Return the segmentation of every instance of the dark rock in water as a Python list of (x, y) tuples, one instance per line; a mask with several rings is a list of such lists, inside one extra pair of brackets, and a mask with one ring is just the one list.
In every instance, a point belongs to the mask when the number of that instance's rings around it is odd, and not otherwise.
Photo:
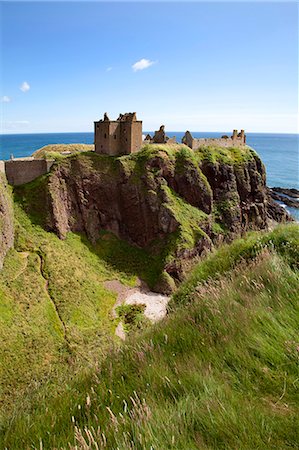
[(280, 206), (277, 202), (271, 198), (269, 199), (268, 210), (268, 217), (276, 222), (280, 223), (281, 222), (286, 222), (293, 221), (293, 220), (286, 210)]
[(299, 198), (299, 190), (294, 188), (288, 188), (275, 187), (271, 188), (272, 192), (275, 192), (284, 194), (288, 196), (289, 197), (295, 198)]
[[(285, 193), (277, 193), (274, 188), (270, 189), (270, 194), (273, 199), (281, 202), (290, 207), (295, 208), (299, 208), (299, 200), (295, 200), (296, 196), (295, 195), (297, 194), (293, 194), (293, 198), (291, 198)], [(284, 191), (291, 191), (288, 189), (281, 189)]]

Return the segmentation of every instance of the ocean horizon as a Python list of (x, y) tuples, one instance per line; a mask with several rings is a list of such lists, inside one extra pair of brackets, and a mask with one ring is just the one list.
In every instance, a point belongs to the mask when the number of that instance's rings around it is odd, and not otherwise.
[[(266, 167), (267, 183), (268, 187), (299, 188), (299, 135), (295, 133), (247, 133), (247, 144), (251, 147), (258, 153)], [(12, 155), (16, 158), (29, 156), (41, 147), (51, 144), (67, 144), (74, 143), (93, 144), (94, 140), (94, 136), (93, 132), (62, 132), (58, 133), (45, 133), (3, 134), (0, 135), (0, 160), (8, 160)], [(197, 138), (206, 137), (219, 137), (224, 134), (230, 135), (232, 133), (227, 131), (209, 132), (205, 132), (191, 131), (192, 135)], [(185, 132), (167, 130), (167, 136), (176, 136), (179, 143)], [(298, 221), (299, 219), (299, 209), (287, 208)], [(153, 131), (145, 130), (142, 134), (153, 133)]]

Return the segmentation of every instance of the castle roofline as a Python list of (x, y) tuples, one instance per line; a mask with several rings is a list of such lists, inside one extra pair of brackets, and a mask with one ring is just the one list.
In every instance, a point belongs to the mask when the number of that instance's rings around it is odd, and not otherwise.
[[(97, 121), (94, 121), (94, 123), (132, 123), (132, 122), (128, 120), (129, 121), (121, 120), (113, 120), (105, 121), (101, 119)], [(142, 121), (140, 120), (134, 120), (133, 123), (142, 123)]]

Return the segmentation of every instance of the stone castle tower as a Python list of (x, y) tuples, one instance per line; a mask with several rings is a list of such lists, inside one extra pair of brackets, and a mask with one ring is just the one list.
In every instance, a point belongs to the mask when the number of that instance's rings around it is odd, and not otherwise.
[(116, 121), (111, 121), (106, 112), (103, 119), (94, 123), (94, 140), (96, 153), (111, 155), (124, 155), (136, 152), (142, 147), (142, 121), (138, 121), (136, 117), (136, 112), (132, 113), (120, 114)]

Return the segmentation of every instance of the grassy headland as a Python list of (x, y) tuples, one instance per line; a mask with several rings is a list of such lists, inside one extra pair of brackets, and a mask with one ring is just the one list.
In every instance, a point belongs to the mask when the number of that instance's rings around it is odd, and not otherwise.
[[(222, 218), (240, 208), (236, 182), (226, 185), (227, 180), (237, 176), (251, 199), (250, 184), (244, 178), (250, 168), (256, 197), (263, 202), (263, 169), (259, 169), (256, 154), (250, 149), (219, 149), (209, 148), (193, 151), (183, 146), (147, 146), (137, 154), (114, 158), (87, 152), (58, 158), (51, 173), (15, 189), (15, 247), (8, 252), (0, 278), (0, 365), (0, 449), (94, 449), (98, 448), (121, 449), (165, 448), (184, 449), (238, 448), (243, 449), (295, 448), (298, 441), (298, 406), (296, 402), (296, 389), (298, 385), (298, 311), (299, 227), (295, 224), (278, 227), (270, 232), (251, 232), (229, 244), (221, 245), (199, 261), (172, 297), (167, 318), (153, 327), (144, 322), (141, 308), (120, 307), (120, 313), (132, 334), (123, 346), (113, 337), (117, 322), (111, 314), (117, 295), (105, 288), (104, 281), (115, 279), (131, 287), (139, 277), (151, 287), (162, 281), (169, 283), (164, 264), (173, 262), (179, 253), (189, 252), (199, 241), (226, 236), (227, 228)], [(163, 212), (162, 220), (170, 216), (178, 225), (175, 230), (141, 248), (119, 239), (111, 233), (97, 228), (93, 245), (82, 233), (66, 232), (64, 241), (46, 229), (54, 229), (50, 215), (53, 198), (64, 213), (65, 197), (61, 195), (61, 178), (65, 186), (74, 181), (69, 198), (88, 214), (89, 205), (97, 205), (99, 187), (108, 186), (108, 212), (114, 186), (118, 196), (119, 184), (129, 183), (128, 194), (134, 193), (130, 208), (148, 201)], [(224, 181), (222, 185), (211, 188), (215, 173)], [(70, 207), (69, 224), (82, 216), (72, 216)], [(198, 198), (207, 200), (198, 205)]]

